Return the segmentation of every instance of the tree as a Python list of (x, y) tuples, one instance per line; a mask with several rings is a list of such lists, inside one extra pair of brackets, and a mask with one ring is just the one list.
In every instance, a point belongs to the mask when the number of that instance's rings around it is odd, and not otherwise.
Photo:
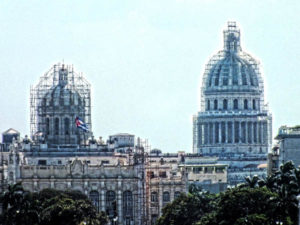
[(103, 221), (99, 221), (100, 215), (98, 215), (95, 208), (89, 201), (79, 200), (74, 200), (67, 197), (62, 196), (58, 196), (49, 200), (50, 201), (46, 203), (47, 207), (42, 212), (41, 224), (48, 225), (54, 224), (59, 225), (67, 225), (80, 224), (82, 221), (89, 225), (99, 225), (104, 224)]
[(38, 208), (34, 201), (31, 193), (23, 190), (21, 183), (17, 183), (8, 186), (8, 190), (3, 193), (1, 197), (1, 200), (3, 208), (3, 215), (2, 219), (4, 224), (11, 225), (19, 224), (26, 225), (34, 225), (39, 223), (39, 217)]
[[(245, 187), (243, 188), (236, 188), (230, 189), (225, 192), (220, 194), (218, 198), (216, 207), (212, 213), (208, 214), (201, 218), (198, 223), (199, 225), (210, 224), (210, 225), (215, 224), (229, 225), (238, 224), (264, 224), (263, 220), (264, 221), (268, 221), (271, 225), (274, 217), (273, 212), (274, 204), (272, 201), (273, 198), (276, 198), (276, 194), (272, 192), (266, 188), (255, 188)], [(260, 223), (254, 223), (256, 222), (260, 221)]]
[(215, 197), (215, 195), (204, 192), (198, 187), (194, 185), (192, 185), (189, 190), (189, 194), (182, 194), (176, 199), (171, 203), (167, 204), (162, 210), (163, 214), (157, 221), (157, 225), (166, 225), (170, 224), (175, 225), (190, 225), (194, 223), (200, 219), (204, 214), (210, 212), (212, 208), (211, 204)]
[(83, 194), (81, 192), (68, 190), (66, 191), (60, 191), (52, 189), (45, 189), (37, 193), (32, 193), (25, 191), (20, 183), (14, 185), (10, 185), (7, 192), (4, 193), (1, 198), (4, 210), (3, 219), (4, 224), (9, 225), (48, 225), (52, 224), (63, 225), (77, 225), (81, 223), (89, 225), (105, 225), (108, 221), (105, 212), (97, 213), (96, 209), (90, 200)]

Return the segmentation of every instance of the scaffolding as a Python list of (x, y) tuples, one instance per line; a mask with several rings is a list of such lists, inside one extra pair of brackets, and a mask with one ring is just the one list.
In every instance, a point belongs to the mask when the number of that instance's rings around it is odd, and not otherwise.
[(202, 79), (200, 111), (204, 113), (206, 106), (205, 97), (207, 92), (230, 92), (234, 91), (237, 92), (241, 91), (242, 92), (246, 90), (254, 91), (260, 94), (260, 101), (261, 109), (266, 109), (266, 105), (264, 103), (264, 82), (260, 70), (260, 62), (247, 53), (242, 51), (240, 44), (240, 31), (235, 22), (228, 22), (227, 29), (223, 30), (224, 40), (224, 48), (212, 57), (206, 65)]
[[(30, 95), (30, 124), (31, 136), (34, 140), (38, 136), (46, 135), (46, 116), (55, 116), (64, 115), (81, 116), (81, 118), (88, 126), (91, 131), (91, 100), (90, 85), (88, 81), (84, 78), (82, 74), (74, 71), (73, 65), (66, 65), (62, 63), (57, 63), (50, 68), (46, 73), (41, 76), (37, 86), (31, 86)], [(60, 84), (61, 80), (61, 71), (64, 71), (65, 73), (63, 78), (65, 82), (62, 89), (59, 93), (58, 97), (62, 100), (58, 104), (60, 110), (55, 110), (51, 102), (56, 97), (54, 91)], [(80, 115), (75, 115), (78, 111), (78, 106), (76, 111), (74, 106), (70, 102), (74, 100), (67, 99), (70, 93), (75, 95), (79, 98), (75, 100), (80, 102), (81, 111)], [(50, 110), (53, 115), (46, 115)], [(74, 127), (72, 120), (70, 126)]]
[(150, 151), (151, 148), (149, 144), (147, 139), (143, 139), (137, 138), (137, 142), (136, 149), (134, 155), (134, 159), (135, 167), (137, 171), (137, 174), (139, 174), (140, 178), (138, 186), (138, 193), (136, 198), (137, 204), (135, 204), (138, 208), (134, 211), (138, 214), (135, 216), (139, 217), (140, 224), (143, 225), (149, 224), (147, 222), (148, 218), (147, 197), (147, 178), (145, 173), (146, 169), (145, 166), (147, 165), (148, 159), (148, 155)]

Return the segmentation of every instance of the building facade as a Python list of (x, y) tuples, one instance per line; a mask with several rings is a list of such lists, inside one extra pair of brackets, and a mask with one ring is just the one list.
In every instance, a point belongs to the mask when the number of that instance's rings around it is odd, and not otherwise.
[[(0, 145), (0, 188), (3, 192), (8, 185), (21, 182), (26, 190), (37, 192), (46, 188), (52, 188), (60, 190), (72, 189), (80, 191), (88, 196), (99, 211), (105, 211), (110, 219), (120, 225), (154, 224), (161, 213), (162, 208), (182, 193), (187, 193), (189, 183), (197, 183), (205, 188), (218, 192), (225, 189), (227, 181), (227, 166), (219, 164), (214, 158), (204, 157), (198, 154), (187, 154), (183, 152), (176, 154), (164, 154), (159, 150), (151, 150), (146, 141), (138, 138), (131, 134), (121, 133), (109, 136), (108, 140), (104, 141), (101, 137), (96, 140), (92, 134), (91, 111), (90, 86), (81, 73), (77, 73), (72, 66), (58, 63), (52, 66), (40, 79), (39, 83), (31, 89), (31, 121), (31, 137), (20, 137), (20, 133), (14, 129), (10, 129), (3, 133), (3, 141)], [(88, 131), (80, 129), (76, 126), (77, 117), (86, 124)]]
[(285, 162), (291, 161), (295, 164), (296, 168), (300, 166), (300, 126), (289, 127), (287, 126), (281, 126), (279, 129), (277, 136), (275, 138), (277, 141), (276, 145), (274, 146), (268, 156), (268, 173), (269, 175), (276, 172), (282, 164), (287, 163)]
[(223, 31), (224, 39), (224, 48), (210, 59), (205, 68), (202, 81), (200, 111), (193, 118), (193, 152), (211, 156), (217, 156), (222, 163), (228, 164), (228, 175), (229, 183), (233, 185), (243, 181), (244, 177), (251, 174), (266, 175), (266, 169), (262, 164), (266, 165), (267, 159), (267, 154), (271, 147), (272, 139), (272, 116), (267, 107), (264, 96), (264, 84), (260, 69), (259, 62), (250, 55), (242, 50), (240, 43), (240, 31), (235, 22), (229, 22), (227, 29)]

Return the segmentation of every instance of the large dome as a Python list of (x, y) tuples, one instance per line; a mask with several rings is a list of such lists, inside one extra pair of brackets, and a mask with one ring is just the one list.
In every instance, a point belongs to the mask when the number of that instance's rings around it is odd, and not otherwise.
[(47, 93), (45, 95), (43, 99), (43, 104), (44, 106), (63, 107), (79, 106), (83, 105), (83, 100), (80, 96), (78, 92), (76, 90), (72, 90), (68, 87), (66, 86), (62, 86), (58, 85), (52, 89)]
[(203, 78), (203, 83), (202, 85), (204, 94), (211, 92), (249, 92), (263, 91), (263, 83), (259, 69), (259, 62), (252, 57), (248, 54), (242, 51), (240, 44), (240, 32), (237, 27), (235, 22), (229, 22), (226, 30), (224, 30), (224, 49), (220, 51), (210, 59), (206, 67)]
[(33, 140), (38, 135), (43, 136), (45, 141), (50, 144), (85, 144), (85, 139), (92, 135), (90, 131), (88, 134), (83, 135), (81, 131), (77, 129), (76, 125), (74, 121), (78, 117), (85, 123), (91, 131), (91, 115), (90, 92), (90, 85), (84, 78), (81, 73), (74, 72), (73, 66), (58, 63), (54, 65), (47, 73), (40, 78), (40, 82), (35, 87), (31, 89), (31, 129)]

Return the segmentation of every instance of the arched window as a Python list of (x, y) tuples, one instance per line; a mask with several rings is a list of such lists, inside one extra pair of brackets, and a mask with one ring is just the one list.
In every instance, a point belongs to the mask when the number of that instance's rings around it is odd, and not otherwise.
[(91, 201), (96, 208), (97, 212), (99, 212), (99, 193), (96, 191), (91, 191), (89, 195), (89, 197)]
[(233, 109), (236, 110), (238, 109), (238, 100), (236, 99), (234, 99), (233, 104)]
[(110, 219), (111, 218), (112, 218), (116, 216), (117, 210), (116, 195), (114, 191), (107, 191), (106, 194), (106, 213)]
[(255, 110), (256, 108), (256, 103), (255, 99), (253, 99), (252, 104), (253, 109)]
[(58, 135), (59, 133), (59, 118), (55, 118), (55, 126), (54, 131), (55, 135)]
[(247, 111), (248, 107), (248, 100), (246, 98), (244, 101), (244, 109), (246, 109)]
[(65, 118), (64, 121), (65, 134), (68, 135), (70, 134), (70, 119), (69, 118)]
[(210, 100), (207, 100), (207, 110), (210, 110)]
[(181, 192), (177, 191), (174, 193), (174, 199), (178, 198), (181, 194)]
[(50, 119), (48, 118), (46, 118), (46, 134), (49, 135), (50, 133)]
[(124, 192), (123, 193), (123, 214), (124, 218), (132, 218), (133, 216), (133, 199), (132, 192), (130, 191), (126, 191)]
[(151, 192), (151, 202), (158, 202), (158, 193), (156, 192)]
[(223, 102), (223, 109), (226, 110), (227, 110), (228, 106), (228, 102), (227, 99), (224, 99)]
[(218, 100), (215, 99), (214, 102), (214, 110), (217, 110), (218, 108)]
[(164, 193), (163, 191), (163, 202), (170, 202), (170, 196), (169, 192), (165, 191)]

